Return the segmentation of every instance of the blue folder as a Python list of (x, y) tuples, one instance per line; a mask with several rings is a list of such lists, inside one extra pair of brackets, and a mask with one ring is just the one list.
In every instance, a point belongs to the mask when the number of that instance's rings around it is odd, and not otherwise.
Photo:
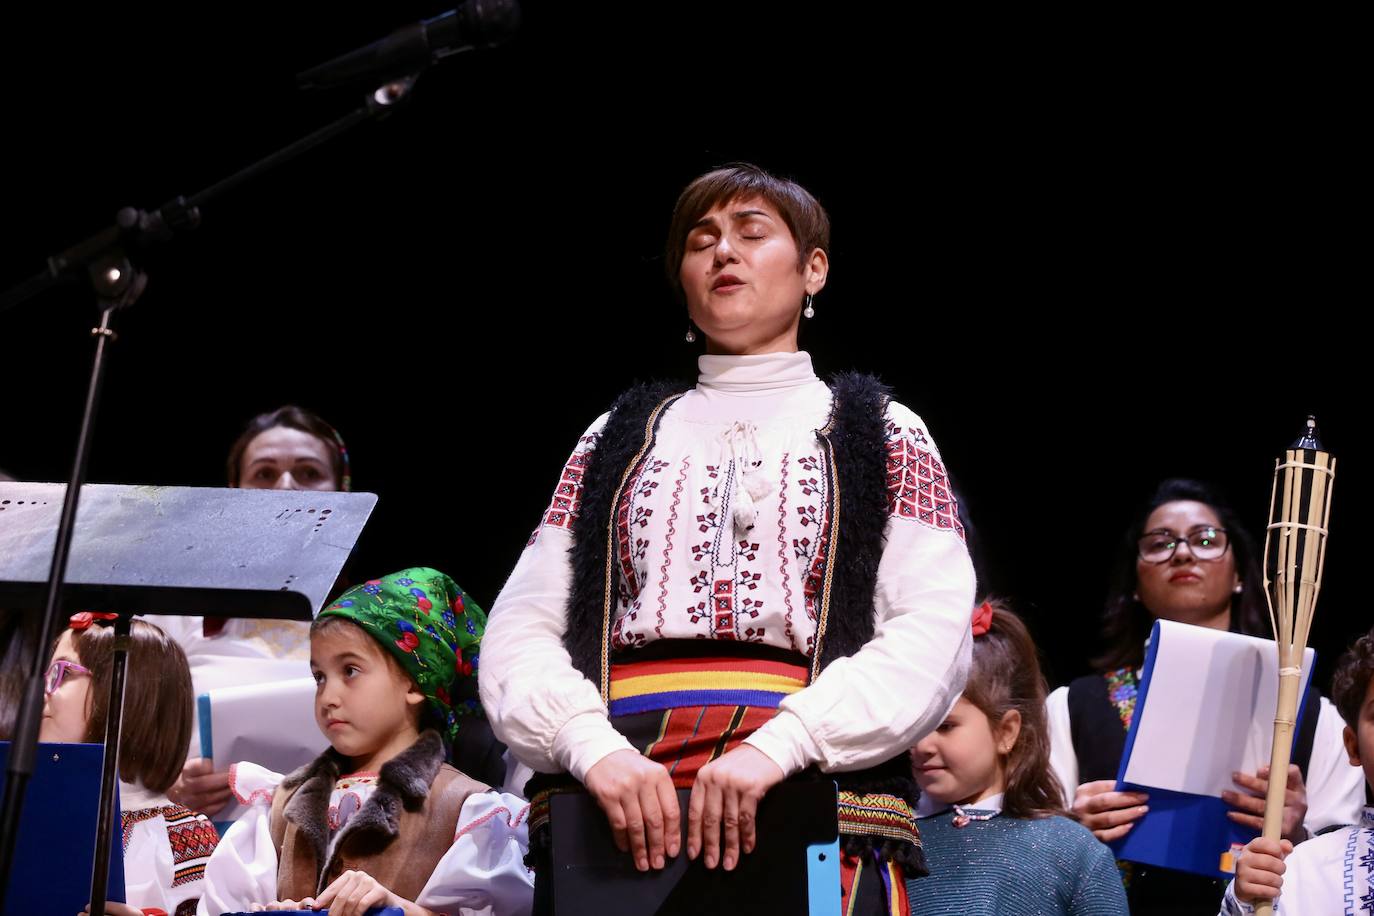
[[(1118, 771), (1116, 790), (1147, 793), (1149, 812), (1123, 837), (1109, 844), (1118, 859), (1198, 874), (1213, 878), (1229, 879), (1234, 876), (1235, 854), (1257, 835), (1256, 831), (1232, 822), (1226, 815), (1233, 809), (1219, 797), (1174, 791), (1127, 782), (1125, 778), (1137, 732), (1146, 712), (1148, 694), (1160, 642), (1160, 624), (1156, 621), (1152, 632), (1137, 693), (1136, 708)], [(1302, 712), (1306, 705), (1312, 665), (1304, 666), (1303, 694), (1298, 705), (1299, 715), (1294, 730), (1294, 743), (1302, 729)]]
[[(28, 785), (19, 828), (19, 836), (4, 906), (4, 916), (79, 913), (87, 906), (94, 858), (103, 753), (102, 744), (38, 744), (34, 771)], [(106, 900), (125, 902), (122, 832), (117, 820), (112, 833)], [(0, 742), (0, 791), (6, 779), (10, 742)]]

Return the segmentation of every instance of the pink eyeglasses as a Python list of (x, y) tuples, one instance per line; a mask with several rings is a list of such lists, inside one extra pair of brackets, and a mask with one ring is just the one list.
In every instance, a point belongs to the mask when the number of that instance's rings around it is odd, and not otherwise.
[(79, 664), (65, 660), (55, 660), (47, 670), (45, 678), (45, 691), (47, 695), (53, 694), (61, 685), (68, 672), (90, 676), (93, 672)]

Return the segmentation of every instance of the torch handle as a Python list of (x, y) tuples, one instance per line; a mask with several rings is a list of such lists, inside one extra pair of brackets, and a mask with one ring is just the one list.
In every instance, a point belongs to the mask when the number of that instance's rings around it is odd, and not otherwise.
[[(1280, 677), (1278, 697), (1262, 836), (1266, 839), (1280, 840), (1283, 826), (1283, 814), (1289, 765), (1297, 711), (1300, 674), (1284, 672)], [(1273, 916), (1273, 902), (1265, 901), (1256, 904), (1256, 916)]]

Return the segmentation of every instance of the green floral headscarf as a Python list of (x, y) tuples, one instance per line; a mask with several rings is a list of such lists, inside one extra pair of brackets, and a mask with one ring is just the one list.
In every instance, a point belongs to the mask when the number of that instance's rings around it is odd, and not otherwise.
[(452, 745), (462, 715), (481, 713), (476, 700), (455, 703), (454, 696), (458, 678), (475, 676), (479, 660), (479, 648), (487, 617), (482, 608), (472, 601), (450, 577), (430, 567), (410, 568), (351, 588), (318, 615), (342, 617), (360, 626), (397, 659), (425, 696), (448, 746)]

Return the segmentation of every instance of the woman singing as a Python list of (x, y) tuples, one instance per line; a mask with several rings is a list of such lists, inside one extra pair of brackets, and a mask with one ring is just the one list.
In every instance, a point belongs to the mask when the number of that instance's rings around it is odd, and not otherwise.
[[(755, 807), (769, 788), (800, 772), (817, 768), (839, 781), (844, 903), (853, 912), (906, 911), (903, 876), (923, 873), (907, 749), (941, 722), (961, 692), (969, 668), (974, 577), (943, 463), (923, 421), (870, 376), (845, 373), (823, 383), (798, 345), (798, 328), (828, 278), (829, 217), (807, 190), (750, 165), (734, 165), (700, 176), (681, 192), (665, 246), (668, 277), (688, 308), (688, 342), (705, 337), (696, 386), (658, 384), (631, 388), (585, 432), (565, 466), (551, 503), (493, 608), (479, 669), (482, 698), (498, 736), (538, 774), (529, 786), (537, 836), (550, 790), (577, 780), (605, 811), (619, 846), (645, 871), (678, 854), (684, 818), (687, 856), (729, 870), (766, 838), (755, 835)], [(550, 906), (547, 869), (539, 869), (536, 908)], [(674, 788), (691, 788), (689, 809), (680, 812)]]

